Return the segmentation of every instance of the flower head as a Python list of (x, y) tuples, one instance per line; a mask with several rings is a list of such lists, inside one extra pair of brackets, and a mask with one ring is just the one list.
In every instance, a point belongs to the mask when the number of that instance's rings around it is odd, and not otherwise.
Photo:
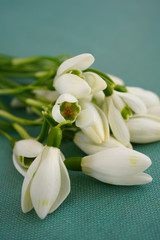
[(145, 155), (134, 150), (122, 147), (117, 147), (119, 148), (112, 148), (108, 149), (98, 152), (95, 154), (84, 157), (81, 164), (82, 170), (84, 173), (97, 179), (103, 182), (118, 185), (138, 185), (147, 183), (152, 181), (152, 178), (147, 174), (142, 172), (145, 170), (151, 165), (151, 160)]
[(61, 122), (65, 122), (63, 121), (70, 120), (72, 122), (74, 122), (79, 113), (81, 108), (80, 107), (78, 104), (78, 100), (73, 96), (70, 94), (65, 93), (61, 95), (60, 95), (57, 100), (54, 106), (53, 107), (52, 111), (52, 115), (55, 120), (60, 123)]
[(22, 211), (25, 213), (29, 211), (34, 208), (38, 216), (42, 219), (46, 217), (48, 213), (51, 213), (56, 210), (59, 206), (65, 199), (68, 195), (70, 191), (70, 181), (68, 173), (66, 168), (63, 162), (64, 158), (61, 152), (58, 148), (46, 146), (38, 146), (37, 142), (33, 140), (24, 140), (16, 143), (15, 149), (14, 150), (14, 154), (24, 156), (32, 156), (36, 157), (29, 167), (27, 171), (26, 170), (24, 174), (20, 169), (22, 168), (17, 164), (17, 160), (14, 160), (17, 169), (21, 174), (25, 176), (22, 187), (21, 202)]
[(85, 97), (89, 95), (100, 91), (106, 88), (106, 84), (104, 80), (95, 73), (91, 72), (82, 72), (85, 70), (94, 62), (94, 57), (90, 54), (85, 53), (87, 54), (82, 54), (69, 59), (63, 62), (60, 66), (57, 72), (57, 74), (54, 80), (54, 86), (57, 91), (61, 94), (65, 93), (69, 93), (76, 97), (78, 99)]

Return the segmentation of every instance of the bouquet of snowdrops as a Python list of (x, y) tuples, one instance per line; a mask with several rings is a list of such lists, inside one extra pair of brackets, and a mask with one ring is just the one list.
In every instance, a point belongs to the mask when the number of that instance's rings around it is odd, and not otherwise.
[[(105, 183), (119, 185), (139, 185), (148, 183), (152, 181), (152, 177), (144, 172), (151, 164), (150, 158), (143, 154), (132, 149), (131, 143), (148, 143), (160, 140), (160, 103), (159, 98), (155, 93), (136, 87), (125, 87), (123, 81), (117, 77), (99, 71), (90, 67), (94, 61), (94, 57), (90, 54), (86, 53), (73, 57), (66, 55), (51, 57), (15, 58), (4, 56), (0, 56), (0, 95), (12, 95), (11, 104), (12, 107), (24, 107), (29, 113), (33, 113), (36, 119), (34, 120), (24, 119), (10, 113), (2, 101), (0, 101), (0, 133), (8, 138), (13, 149), (13, 163), (17, 171), (24, 176), (22, 188), (21, 201), (22, 211), (25, 213), (34, 208), (38, 216), (43, 219), (50, 213), (56, 210), (66, 198), (70, 192), (70, 179), (67, 169), (80, 171)], [(65, 158), (60, 149), (61, 142), (66, 138), (75, 143), (88, 156), (82, 157), (75, 157)], [(35, 138), (28, 133), (25, 126), (38, 126), (42, 126), (39, 135)], [(16, 130), (22, 139), (15, 139), (10, 136), (8, 130)], [(19, 83), (18, 78), (31, 78), (31, 84)]]

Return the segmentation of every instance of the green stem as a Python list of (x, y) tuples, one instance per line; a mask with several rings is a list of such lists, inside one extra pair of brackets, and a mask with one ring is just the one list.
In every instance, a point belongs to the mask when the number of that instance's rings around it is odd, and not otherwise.
[(42, 110), (44, 110), (45, 106), (47, 109), (48, 105), (49, 104), (35, 100), (34, 99), (26, 98), (21, 97), (21, 100), (26, 104), (33, 107), (40, 108)]
[(82, 158), (80, 157), (68, 157), (70, 158), (66, 158), (64, 162), (65, 166), (66, 164), (67, 169), (74, 171), (82, 171), (81, 166), (81, 162)]
[(43, 122), (40, 134), (37, 138), (37, 141), (41, 142), (42, 144), (46, 138), (48, 134), (49, 129), (49, 125), (46, 119), (44, 119), (44, 122)]
[(0, 129), (0, 133), (4, 136), (10, 141), (12, 140), (12, 138), (9, 134), (4, 131)]
[(20, 125), (16, 123), (14, 123), (12, 124), (14, 128), (19, 134), (23, 139), (28, 139), (32, 138), (28, 133), (26, 130), (27, 129), (25, 129)]
[(44, 118), (46, 119), (50, 126), (54, 128), (56, 125), (57, 127), (57, 123), (50, 114), (45, 111), (43, 112), (42, 113)]
[(34, 78), (35, 74), (35, 72), (24, 73), (20, 72), (19, 73), (17, 72), (18, 73), (11, 71), (4, 71), (0, 69), (0, 74), (2, 74), (4, 76), (16, 78)]
[(54, 147), (59, 148), (62, 140), (62, 130), (60, 128), (56, 127), (50, 129), (52, 130), (49, 132), (47, 143), (47, 146), (51, 146)]
[(0, 75), (0, 83), (2, 83), (6, 86), (11, 87), (9, 88), (18, 87), (21, 85), (17, 83), (12, 80), (11, 80)]
[(33, 126), (41, 125), (43, 120), (42, 118), (34, 120), (23, 119), (15, 116), (3, 110), (0, 110), (0, 116), (11, 121), (12, 122), (13, 122), (24, 125)]
[(22, 86), (17, 88), (9, 89), (0, 89), (0, 95), (7, 95), (14, 94), (14, 95), (22, 93), (29, 91), (35, 90), (39, 89), (37, 90), (47, 90), (49, 89), (41, 86), (33, 86), (27, 85), (29, 86)]

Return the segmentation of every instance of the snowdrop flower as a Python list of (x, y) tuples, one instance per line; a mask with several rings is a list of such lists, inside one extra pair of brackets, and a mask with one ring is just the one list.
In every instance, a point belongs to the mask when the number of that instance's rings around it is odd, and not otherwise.
[(22, 187), (21, 203), (22, 211), (25, 213), (29, 211), (34, 208), (38, 216), (42, 219), (46, 217), (48, 213), (51, 213), (56, 210), (65, 199), (68, 195), (70, 191), (70, 182), (67, 170), (63, 162), (63, 156), (59, 149), (54, 147), (45, 146), (37, 144), (35, 140), (28, 139), (30, 140), (24, 140), (17, 142), (14, 151), (16, 155), (29, 157), (33, 156), (37, 156), (28, 169), (23, 175), (25, 175)]
[(146, 116), (140, 115), (139, 116), (135, 116), (133, 117), (126, 123), (129, 131), (130, 132), (130, 136), (131, 142), (138, 143), (148, 143), (158, 141), (160, 140), (160, 118), (157, 118), (151, 115)]
[(99, 180), (106, 183), (117, 185), (139, 185), (148, 183), (152, 181), (152, 180), (151, 176), (142, 172), (145, 170), (151, 165), (151, 160), (145, 155), (134, 150), (122, 147), (118, 147), (120, 148), (113, 148), (104, 150), (92, 155), (87, 156), (83, 158), (82, 159), (81, 165), (82, 171), (86, 174)]
[(154, 92), (142, 89), (143, 88), (133, 87), (127, 87), (128, 93), (132, 93), (131, 94), (136, 96), (143, 101), (147, 108), (157, 105), (159, 105), (160, 101), (159, 98)]
[(123, 145), (128, 146), (130, 145), (130, 135), (128, 129), (126, 125), (126, 123), (122, 116), (120, 112), (115, 106), (113, 103), (112, 98), (113, 97), (106, 97), (105, 104), (104, 102), (103, 109), (104, 111), (108, 117), (109, 124), (111, 128), (113, 134), (117, 140), (123, 144)]
[(57, 91), (61, 94), (65, 93), (69, 93), (76, 97), (77, 99), (82, 98), (105, 89), (107, 85), (106, 84), (104, 80), (95, 73), (91, 72), (83, 72), (83, 70), (85, 70), (94, 62), (94, 58), (91, 54), (85, 53), (87, 54), (82, 54), (69, 59), (63, 62), (58, 69), (57, 74), (54, 80), (54, 86)]
[(81, 108), (80, 107), (78, 104), (78, 100), (73, 96), (71, 94), (65, 93), (61, 95), (60, 95), (57, 100), (54, 106), (53, 105), (52, 114), (53, 118), (59, 123), (64, 121), (69, 120), (72, 122), (74, 122), (79, 113)]
[[(94, 142), (83, 133), (83, 132), (80, 131), (76, 133), (73, 141), (81, 150), (87, 154), (94, 154), (98, 152), (109, 148), (124, 147), (126, 147), (119, 142), (112, 136), (110, 136), (109, 140), (105, 142), (100, 143), (102, 144), (97, 144)], [(132, 148), (131, 144), (129, 147)]]
[(76, 120), (76, 123), (75, 123), (77, 127), (81, 128), (82, 132), (90, 138), (94, 142), (99, 144), (103, 142), (103, 141), (107, 141), (109, 138), (109, 128), (107, 119), (103, 111), (97, 106), (91, 102), (90, 102), (85, 99), (80, 101), (81, 109), (82, 109)]

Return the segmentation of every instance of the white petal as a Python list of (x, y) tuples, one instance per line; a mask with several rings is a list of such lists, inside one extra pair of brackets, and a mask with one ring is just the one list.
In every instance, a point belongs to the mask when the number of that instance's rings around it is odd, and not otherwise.
[(33, 177), (39, 165), (41, 160), (41, 157), (42, 151), (33, 162), (28, 169), (25, 176), (22, 187), (21, 200), (21, 207), (23, 212), (25, 213), (31, 210), (33, 207), (30, 194), (30, 188), (32, 180)]
[(95, 125), (95, 115), (93, 111), (91, 110), (93, 109), (84, 109), (84, 111), (83, 109), (77, 117), (76, 122), (76, 126), (80, 128), (84, 128), (92, 126), (94, 123)]
[(81, 164), (83, 172), (91, 176), (95, 173), (93, 172), (99, 173), (99, 177), (102, 174), (106, 175), (118, 176), (133, 175), (143, 171), (147, 169), (151, 164), (151, 160), (145, 155), (141, 153), (134, 150), (122, 147), (118, 147), (120, 148), (115, 148), (107, 149), (92, 155), (82, 158), (82, 162)]
[(58, 77), (54, 84), (55, 89), (61, 94), (65, 93), (69, 93), (75, 97), (79, 99), (80, 98), (84, 97), (90, 94), (91, 93), (91, 89), (85, 80), (84, 80), (76, 75), (67, 73), (69, 74), (63, 74), (62, 76)]
[(103, 91), (101, 91), (92, 95), (94, 96), (92, 97), (94, 102), (96, 103), (96, 106), (97, 104), (100, 108), (104, 102), (105, 98), (105, 95)]
[(65, 94), (60, 95), (57, 100), (56, 103), (59, 104), (66, 101), (69, 102), (74, 103), (78, 101), (77, 98), (76, 98), (72, 95), (68, 93), (63, 93)]
[(124, 81), (121, 79), (113, 75), (109, 74), (107, 74), (114, 82), (116, 85), (124, 85)]
[(83, 151), (87, 154), (93, 154), (100, 151), (104, 150), (108, 148), (123, 147), (125, 146), (123, 145), (117, 141), (114, 137), (110, 136), (109, 140), (100, 144), (96, 144), (95, 142), (91, 141), (91, 139), (86, 136), (83, 132), (77, 132), (75, 135), (74, 139), (74, 143)]
[(152, 177), (149, 175), (145, 173), (139, 173), (134, 175), (124, 176), (114, 176), (102, 174), (100, 176), (99, 173), (94, 172), (94, 176), (91, 176), (101, 181), (110, 184), (114, 185), (131, 186), (136, 185), (140, 185), (148, 183), (152, 181)]
[(148, 107), (155, 106), (153, 105), (158, 105), (160, 100), (159, 99), (159, 98), (154, 92), (142, 89), (143, 88), (133, 87), (127, 87), (128, 92), (133, 94), (140, 98), (145, 104)]
[(43, 151), (41, 159), (42, 159), (40, 164), (34, 176), (31, 184), (30, 191), (32, 203), (37, 214), (41, 219), (44, 219), (49, 212), (50, 209), (53, 204), (56, 200), (60, 191), (61, 183), (60, 167), (59, 162), (60, 150), (56, 148), (46, 146)]
[(155, 121), (160, 122), (160, 118), (158, 116), (149, 114), (145, 113), (147, 114), (135, 114), (130, 118), (132, 119), (139, 118), (150, 119)]
[(142, 118), (138, 117), (140, 118), (132, 118), (127, 122), (127, 126), (129, 130), (130, 134), (131, 142), (138, 143), (148, 143), (158, 141), (160, 140), (160, 122), (154, 120), (141, 117)]
[(124, 120), (121, 114), (116, 108), (113, 103), (111, 98), (108, 98), (108, 102), (109, 106), (108, 115), (109, 124), (110, 124), (113, 134), (118, 141), (119, 141), (126, 146), (128, 146), (130, 141), (130, 137), (128, 129)]
[(82, 71), (86, 69), (92, 65), (94, 61), (94, 57), (90, 54), (86, 53), (84, 53), (66, 60), (66, 61), (63, 62), (58, 69), (57, 74), (58, 75), (59, 75), (71, 69), (77, 69), (82, 70)]
[(87, 72), (83, 73), (84, 78), (85, 76), (85, 81), (87, 82), (90, 87), (92, 91), (92, 93), (94, 93), (104, 90), (107, 86), (106, 82), (98, 75), (96, 73), (90, 72)]
[(56, 200), (52, 206), (49, 212), (50, 213), (51, 213), (57, 209), (66, 198), (70, 192), (70, 180), (67, 169), (66, 168), (61, 158), (59, 161), (60, 166), (61, 178), (61, 186), (59, 194)]
[(24, 139), (26, 140), (21, 140), (16, 142), (13, 150), (14, 154), (19, 155), (17, 156), (22, 156), (30, 158), (34, 157), (38, 157), (36, 156), (42, 151), (43, 147), (43, 145), (39, 142), (33, 139)]
[(57, 104), (55, 104), (52, 109), (52, 115), (54, 120), (59, 123), (66, 121), (65, 120), (61, 114), (60, 111), (60, 106)]
[(122, 99), (121, 97), (114, 93), (112, 95), (112, 99), (114, 104), (117, 109), (121, 112), (121, 111), (126, 105)]
[(138, 113), (146, 113), (147, 111), (146, 105), (145, 105), (141, 99), (134, 95), (129, 93), (124, 93), (116, 91), (115, 91), (117, 95), (121, 96), (126, 103), (132, 110), (133, 112)]
[(79, 128), (80, 127), (83, 132), (96, 143), (100, 143), (107, 140), (109, 137), (109, 131), (108, 122), (105, 115), (97, 106), (90, 102), (84, 101), (82, 101), (80, 102), (83, 110), (82, 110), (77, 119), (76, 124)]
[(99, 114), (100, 117), (102, 121), (103, 125), (104, 138), (103, 141), (108, 141), (110, 136), (110, 133), (109, 126), (107, 118), (105, 114), (99, 107), (95, 106), (96, 109)]
[(148, 112), (146, 113), (154, 115), (160, 118), (160, 105), (156, 105), (158, 106), (153, 106), (149, 108), (148, 107)]
[(20, 163), (18, 157), (19, 156), (17, 156), (13, 153), (12, 157), (14, 166), (19, 173), (24, 176), (25, 176), (28, 169), (23, 167)]

